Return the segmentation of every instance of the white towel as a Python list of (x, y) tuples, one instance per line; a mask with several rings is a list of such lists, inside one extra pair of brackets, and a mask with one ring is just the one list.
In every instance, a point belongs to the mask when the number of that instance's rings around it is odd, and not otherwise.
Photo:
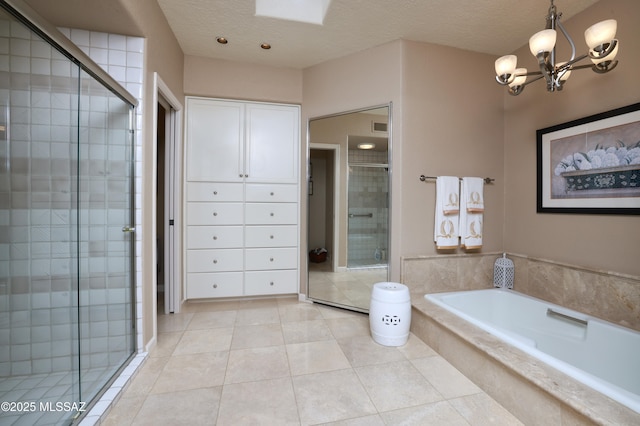
[(466, 177), (462, 179), (460, 194), (460, 229), (461, 245), (466, 249), (478, 249), (482, 247), (483, 243), (483, 214), (484, 210), (483, 189), (484, 180), (482, 178)]
[(459, 222), (459, 178), (450, 176), (439, 176), (436, 182), (436, 203), (435, 212), (434, 239), (437, 249), (451, 249), (459, 247)]

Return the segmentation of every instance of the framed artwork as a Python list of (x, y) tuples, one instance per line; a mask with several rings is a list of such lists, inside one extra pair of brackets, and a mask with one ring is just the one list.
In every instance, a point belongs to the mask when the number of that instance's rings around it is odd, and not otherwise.
[(635, 215), (640, 214), (640, 102), (631, 105), (543, 129), (537, 130), (537, 212), (542, 213), (627, 214)]

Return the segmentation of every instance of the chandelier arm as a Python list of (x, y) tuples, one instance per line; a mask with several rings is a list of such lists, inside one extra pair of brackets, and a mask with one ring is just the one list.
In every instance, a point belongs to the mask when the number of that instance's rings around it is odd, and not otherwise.
[(569, 43), (571, 47), (572, 53), (569, 62), (573, 61), (575, 58), (576, 50), (574, 42), (564, 27), (561, 23), (559, 17), (556, 21), (556, 26), (560, 29), (562, 33)]
[[(585, 59), (589, 57), (589, 54), (584, 54), (577, 57), (578, 58), (573, 58), (569, 61), (562, 65), (562, 66), (558, 68), (561, 69), (572, 67), (572, 69), (577, 69), (577, 67), (573, 67), (573, 63), (574, 64)], [(587, 66), (590, 67), (590, 66), (591, 65)]]

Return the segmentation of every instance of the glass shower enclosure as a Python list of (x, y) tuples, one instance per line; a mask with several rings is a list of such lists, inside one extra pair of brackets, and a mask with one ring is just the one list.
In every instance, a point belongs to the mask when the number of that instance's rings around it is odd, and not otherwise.
[(133, 264), (133, 103), (110, 86), (91, 68), (51, 38), (47, 33), (3, 0), (0, 4), (0, 400), (5, 404), (0, 412), (0, 424), (70, 424), (80, 418), (133, 355), (135, 350)]
[(358, 268), (387, 267), (387, 260), (389, 211), (388, 206), (389, 192), (389, 179), (387, 159), (387, 151), (364, 151), (349, 149), (348, 203), (348, 229), (347, 233), (348, 245), (347, 268)]

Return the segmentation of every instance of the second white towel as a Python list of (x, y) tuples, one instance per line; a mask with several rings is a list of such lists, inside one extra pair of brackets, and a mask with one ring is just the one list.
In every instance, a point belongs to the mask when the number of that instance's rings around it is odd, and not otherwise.
[(484, 180), (482, 178), (470, 177), (463, 177), (460, 192), (460, 234), (461, 244), (466, 250), (482, 248), (483, 243), (483, 214), (484, 210), (483, 189)]

